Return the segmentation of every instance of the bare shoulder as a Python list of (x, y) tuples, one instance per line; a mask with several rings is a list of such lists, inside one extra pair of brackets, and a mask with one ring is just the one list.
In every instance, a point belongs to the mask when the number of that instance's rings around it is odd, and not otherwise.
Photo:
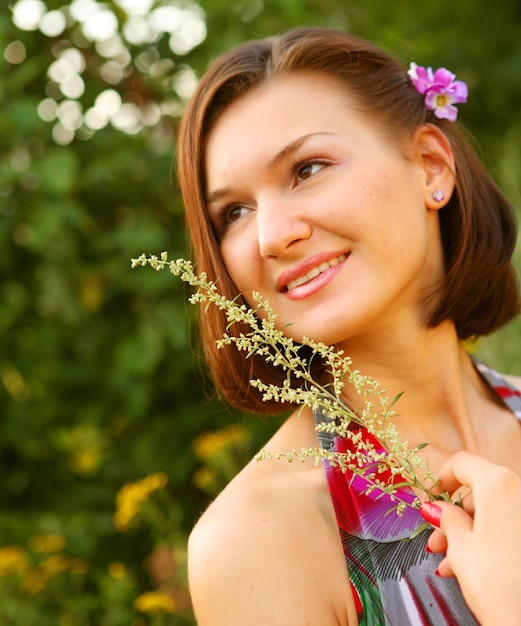
[(348, 620), (348, 613), (354, 614), (345, 563), (335, 522), (323, 496), (325, 479), (321, 477), (322, 468), (310, 463), (296, 464), (273, 460), (250, 463), (217, 498), (199, 520), (192, 532), (189, 541), (189, 573), (192, 601), (199, 626), (255, 626), (320, 624), (324, 626), (346, 626), (357, 622)]

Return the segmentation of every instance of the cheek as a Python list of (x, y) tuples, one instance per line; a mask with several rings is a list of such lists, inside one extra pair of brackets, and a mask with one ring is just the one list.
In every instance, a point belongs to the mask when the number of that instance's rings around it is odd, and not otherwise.
[(223, 260), (234, 283), (242, 293), (249, 293), (255, 288), (256, 276), (254, 258), (254, 251), (255, 249), (253, 245), (249, 245), (242, 239), (225, 239), (221, 246), (221, 252)]

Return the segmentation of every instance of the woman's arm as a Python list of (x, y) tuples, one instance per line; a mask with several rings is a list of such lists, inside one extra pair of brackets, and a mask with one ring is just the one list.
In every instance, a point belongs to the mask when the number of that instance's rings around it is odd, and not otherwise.
[(456, 576), (468, 605), (483, 626), (519, 626), (521, 622), (521, 478), (513, 471), (466, 452), (459, 452), (450, 459), (440, 473), (440, 482), (443, 489), (452, 494), (463, 486), (472, 490), (463, 499), (461, 507), (447, 503), (425, 503), (422, 507), (422, 515), (436, 527), (427, 544), (433, 552), (445, 552), (446, 556), (437, 568), (440, 576)]

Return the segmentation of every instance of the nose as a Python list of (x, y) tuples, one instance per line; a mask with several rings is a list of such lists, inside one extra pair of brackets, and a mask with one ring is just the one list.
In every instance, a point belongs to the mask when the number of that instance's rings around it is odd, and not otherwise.
[(271, 195), (258, 200), (256, 214), (258, 243), (261, 256), (265, 258), (281, 257), (290, 254), (297, 248), (299, 243), (310, 238), (313, 230), (311, 222), (307, 219), (303, 208), (296, 199), (282, 198)]

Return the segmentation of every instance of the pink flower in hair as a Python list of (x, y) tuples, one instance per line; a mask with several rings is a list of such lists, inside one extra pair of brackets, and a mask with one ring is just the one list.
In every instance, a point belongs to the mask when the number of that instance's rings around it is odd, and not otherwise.
[(467, 85), (462, 81), (455, 80), (455, 75), (444, 68), (439, 68), (434, 73), (431, 67), (425, 68), (412, 63), (411, 64), (408, 74), (416, 90), (421, 94), (425, 95), (425, 105), (428, 110), (432, 110), (437, 118), (451, 121), (455, 121), (458, 114), (458, 109), (453, 105), (466, 102), (468, 95)]

